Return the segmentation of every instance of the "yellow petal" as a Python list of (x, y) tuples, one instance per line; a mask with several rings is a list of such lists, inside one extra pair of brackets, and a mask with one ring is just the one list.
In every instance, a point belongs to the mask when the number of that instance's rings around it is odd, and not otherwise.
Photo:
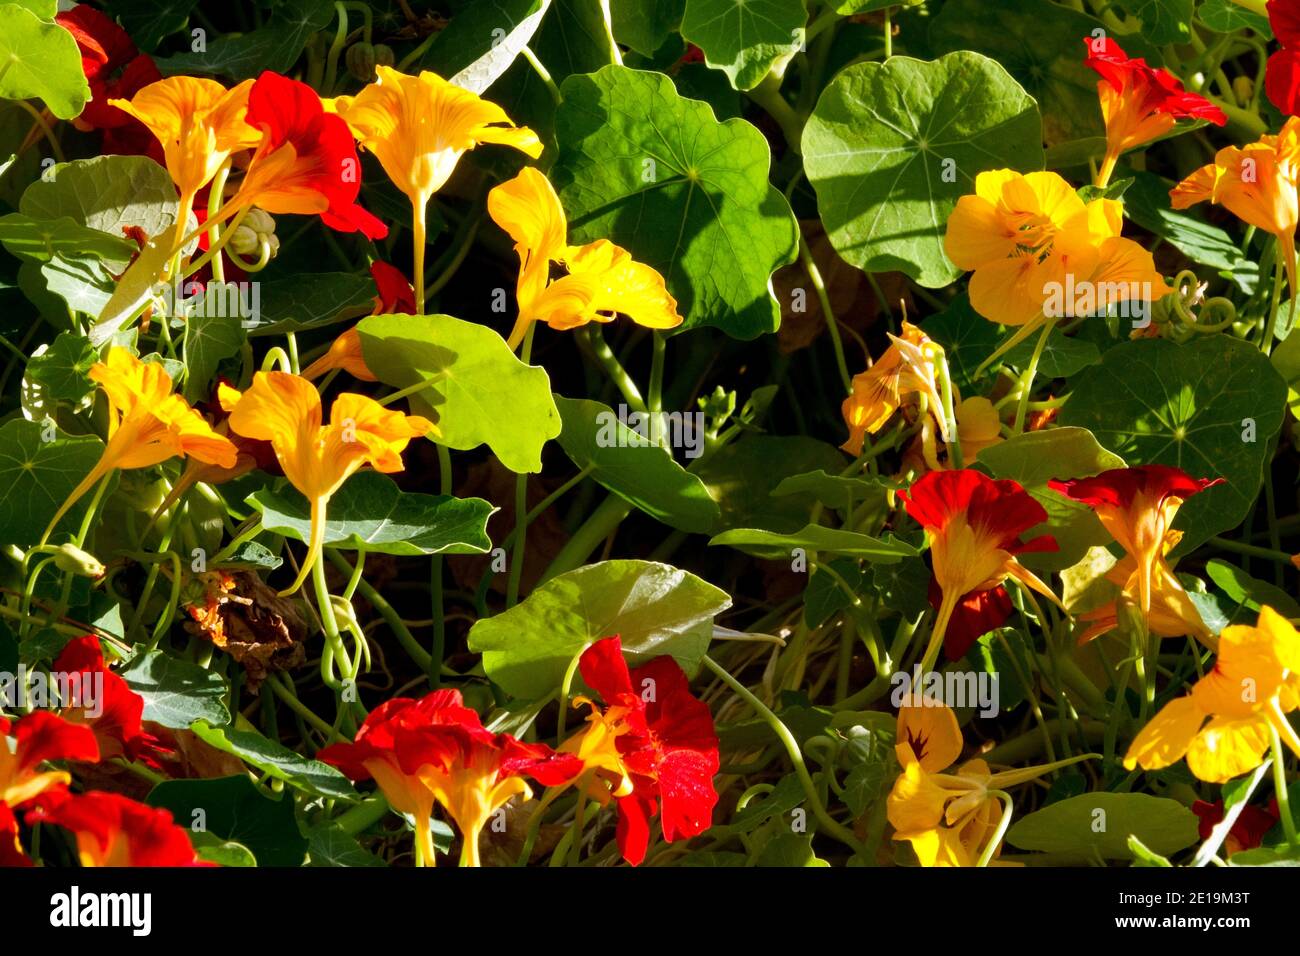
[(897, 720), (896, 739), (899, 744), (908, 744), (923, 770), (933, 773), (941, 772), (954, 763), (965, 745), (954, 711), (936, 699), (925, 699), (914, 693), (899, 708)]
[(1271, 739), (1267, 717), (1259, 715), (1245, 718), (1216, 717), (1207, 724), (1193, 740), (1187, 752), (1188, 767), (1197, 778), (1208, 782), (1221, 783), (1254, 769), (1262, 763), (1264, 753), (1269, 747)]
[(1184, 696), (1169, 702), (1157, 713), (1139, 733), (1132, 743), (1124, 759), (1124, 768), (1131, 770), (1140, 765), (1145, 770), (1161, 769), (1174, 763), (1186, 753), (1206, 716), (1191, 696)]

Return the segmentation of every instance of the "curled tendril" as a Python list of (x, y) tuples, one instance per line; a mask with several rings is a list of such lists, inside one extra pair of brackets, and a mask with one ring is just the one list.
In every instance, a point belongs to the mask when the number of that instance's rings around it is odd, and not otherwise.
[(254, 262), (247, 261), (232, 248), (228, 246), (223, 249), (224, 253), (234, 264), (247, 273), (259, 272), (267, 266), (271, 258), (271, 248), (269, 240), (265, 235), (259, 236), (258, 257)]
[[(1208, 334), (1220, 332), (1232, 326), (1238, 319), (1235, 305), (1226, 297), (1201, 298), (1202, 287), (1196, 274), (1191, 270), (1182, 270), (1174, 280), (1174, 293), (1168, 300), (1173, 311), (1185, 327), (1195, 332)], [(1212, 321), (1217, 314), (1225, 315), (1221, 322)], [(1200, 303), (1199, 313), (1192, 313), (1192, 306)], [(1202, 323), (1202, 318), (1212, 320)]]

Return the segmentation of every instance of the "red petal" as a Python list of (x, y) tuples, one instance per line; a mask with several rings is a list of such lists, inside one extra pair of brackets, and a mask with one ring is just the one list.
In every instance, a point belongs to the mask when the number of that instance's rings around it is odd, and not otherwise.
[(17, 753), (20, 770), (33, 769), (44, 761), (63, 760), (74, 760), (97, 762), (100, 758), (99, 748), (93, 733), (88, 727), (71, 723), (50, 711), (37, 711), (22, 718), (16, 723), (13, 734), (17, 742)]
[(625, 695), (635, 697), (628, 668), (623, 656), (620, 637), (616, 635), (595, 642), (582, 653), (579, 662), (579, 669), (584, 682), (601, 696), (607, 704)]

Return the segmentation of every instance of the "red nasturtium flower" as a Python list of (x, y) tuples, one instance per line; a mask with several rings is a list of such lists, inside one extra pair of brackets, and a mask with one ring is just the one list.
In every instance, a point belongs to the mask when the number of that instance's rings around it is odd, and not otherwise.
[[(40, 769), (46, 761), (70, 760), (97, 761), (100, 753), (94, 735), (88, 728), (71, 723), (49, 711), (37, 711), (13, 723), (0, 716), (0, 866), (29, 865), (18, 841), (18, 825), (13, 810), (43, 795), (64, 789), (71, 778), (65, 771)], [(7, 739), (12, 733), (13, 745)]]
[(29, 821), (55, 825), (70, 831), (74, 835), (80, 862), (83, 867), (158, 867), (208, 865), (199, 862), (186, 831), (175, 823), (169, 811), (144, 805), (119, 794), (98, 791), (75, 795), (64, 791), (43, 799), (28, 816)]
[(1129, 58), (1113, 39), (1088, 37), (1083, 39), (1089, 50), (1085, 63), (1101, 76), (1098, 89), (1106, 130), (1107, 147), (1104, 161), (1097, 178), (1096, 186), (1106, 186), (1120, 154), (1156, 139), (1172, 130), (1179, 119), (1206, 120), (1222, 127), (1227, 121), (1224, 112), (1203, 97), (1186, 91), (1181, 81), (1164, 69), (1150, 67), (1143, 58)]
[(109, 17), (87, 4), (78, 4), (70, 10), (58, 13), (55, 18), (57, 23), (72, 34), (81, 54), (83, 71), (91, 91), (91, 98), (75, 121), (78, 128), (107, 130), (139, 125), (138, 121), (109, 102), (110, 98), (131, 99), (141, 88), (162, 78), (160, 72), (152, 59), (138, 50), (128, 34)]
[(1283, 114), (1296, 115), (1300, 110), (1300, 0), (1268, 0), (1267, 13), (1274, 35), (1281, 45), (1281, 49), (1271, 55), (1266, 65), (1265, 89), (1270, 100)]
[(352, 743), (333, 744), (319, 752), (319, 759), (337, 767), (354, 780), (374, 779), (394, 810), (415, 817), (418, 863), (432, 867), (436, 858), (429, 820), (435, 803), (440, 804), (459, 828), (462, 838), (461, 865), (479, 866), (478, 837), (496, 810), (516, 796), (532, 797), (525, 775), (547, 786), (560, 785), (575, 777), (581, 768), (577, 760), (543, 745), (523, 743), (510, 735), (488, 732), (477, 713), (464, 705), (459, 690), (443, 689), (419, 699), (395, 698), (370, 712)]
[(99, 640), (91, 634), (69, 642), (54, 662), (52, 670), (59, 673), (80, 675), (80, 679), (73, 687), (73, 699), (63, 701), (61, 714), (66, 720), (88, 726), (96, 737), (101, 759), (105, 760), (120, 756), (158, 768), (155, 754), (165, 751), (154, 736), (144, 731), (142, 726), (143, 698), (131, 690), (124, 679), (106, 667)]
[(560, 751), (577, 755), (584, 768), (578, 785), (604, 805), (615, 798), (618, 810), (617, 842), (625, 860), (635, 866), (643, 861), (649, 842), (651, 821), (658, 810), (665, 841), (694, 837), (709, 828), (718, 797), (712, 781), (719, 768), (718, 740), (709, 707), (690, 693), (687, 677), (672, 656), (658, 657), (630, 671), (623, 657), (620, 637), (615, 636), (596, 642), (581, 655), (578, 668), (585, 683), (602, 697), (603, 708), (582, 696), (574, 701), (591, 707), (586, 727), (563, 744)]
[[(1260, 846), (1265, 836), (1279, 820), (1276, 801), (1271, 801), (1268, 809), (1249, 804), (1244, 805), (1223, 844), (1228, 855)], [(1224, 801), (1220, 800), (1212, 803), (1196, 799), (1190, 809), (1199, 817), (1198, 832), (1202, 840), (1208, 839), (1213, 829), (1223, 820), (1225, 809)]]
[(341, 232), (361, 232), (371, 240), (387, 236), (387, 226), (356, 203), (361, 183), (360, 163), (349, 127), (338, 115), (327, 113), (317, 93), (308, 85), (265, 70), (253, 84), (249, 93), (246, 123), (262, 131), (262, 138), (238, 191), (227, 208), (238, 209), (255, 205), (272, 214), (319, 214), (325, 224)]
[(910, 516), (925, 528), (929, 538), (933, 574), (941, 596), (930, 641), (921, 666), (927, 672), (937, 658), (938, 650), (954, 620), (964, 642), (979, 625), (976, 620), (993, 620), (989, 607), (1005, 606), (998, 594), (979, 596), (1000, 587), (1009, 576), (1056, 602), (1056, 597), (1047, 585), (1015, 559), (1018, 553), (1058, 550), (1055, 540), (1046, 534), (1022, 543), (1021, 534), (1048, 519), (1045, 509), (1014, 480), (995, 480), (971, 469), (927, 473), (900, 495)]

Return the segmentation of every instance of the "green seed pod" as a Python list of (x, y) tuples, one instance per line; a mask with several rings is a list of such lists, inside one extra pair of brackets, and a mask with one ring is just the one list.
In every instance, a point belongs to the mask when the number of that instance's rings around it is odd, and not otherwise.
[(375, 44), (374, 49), (375, 65), (392, 66), (395, 64), (395, 56), (393, 51), (388, 45), (382, 44)]
[(105, 567), (96, 557), (70, 543), (66, 543), (60, 547), (59, 552), (55, 554), (53, 560), (56, 567), (64, 572), (91, 578), (100, 578), (105, 572)]
[(370, 82), (375, 78), (376, 52), (377, 47), (365, 42), (358, 42), (348, 48), (345, 57), (346, 68), (353, 77), (363, 82)]

